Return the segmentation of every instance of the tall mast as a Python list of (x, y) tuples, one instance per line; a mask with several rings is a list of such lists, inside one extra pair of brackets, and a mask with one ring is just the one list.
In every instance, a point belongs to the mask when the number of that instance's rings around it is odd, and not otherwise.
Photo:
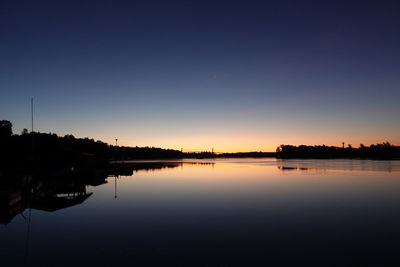
[(31, 97), (31, 132), (35, 131), (34, 130), (34, 126), (33, 111), (33, 97)]

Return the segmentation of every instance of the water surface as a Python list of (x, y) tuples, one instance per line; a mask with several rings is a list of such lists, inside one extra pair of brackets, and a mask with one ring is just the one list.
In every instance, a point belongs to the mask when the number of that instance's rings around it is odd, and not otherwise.
[[(338, 265), (371, 263), (377, 266), (396, 266), (400, 261), (397, 255), (400, 242), (400, 161), (337, 160), (219, 159), (215, 160), (190, 160), (161, 162), (147, 161), (137, 162), (140, 166), (132, 175), (107, 177), (105, 183), (99, 182), (84, 186), (84, 196), (73, 204), (62, 208), (45, 202), (35, 202), (0, 226), (0, 256), (5, 266), (25, 264), (29, 266), (92, 265), (170, 265), (177, 266), (198, 265), (235, 266), (292, 264), (325, 265)], [(69, 194), (59, 191), (58, 196)]]

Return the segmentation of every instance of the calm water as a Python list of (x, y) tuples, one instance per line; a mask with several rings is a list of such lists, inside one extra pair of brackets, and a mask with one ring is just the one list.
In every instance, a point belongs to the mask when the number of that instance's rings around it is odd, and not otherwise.
[[(19, 265), (51, 266), (70, 265), (167, 265), (178, 266), (199, 265), (234, 266), (293, 264), (305, 263), (318, 266), (372, 263), (377, 266), (400, 265), (400, 161), (336, 160), (315, 160), (233, 159), (229, 160), (188, 160), (181, 162), (164, 162), (154, 168), (154, 162), (140, 162), (141, 167), (129, 176), (107, 177), (106, 183), (86, 186), (86, 194), (73, 205), (50, 205), (46, 202), (32, 203), (32, 209), (25, 209), (21, 214), (14, 212), (7, 224), (0, 224), (0, 254), (2, 266)], [(59, 190), (58, 196), (67, 196), (66, 191)]]

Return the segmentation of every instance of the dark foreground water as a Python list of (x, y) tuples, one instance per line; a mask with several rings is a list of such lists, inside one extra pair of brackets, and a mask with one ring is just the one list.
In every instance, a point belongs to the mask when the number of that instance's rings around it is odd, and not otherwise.
[(26, 265), (31, 266), (121, 265), (138, 266), (154, 265), (165, 266), (249, 266), (253, 265), (272, 266), (288, 264), (294, 266), (302, 264), (318, 266), (337, 265), (363, 266), (367, 263), (377, 266), (400, 266), (400, 161), (338, 160), (315, 160), (235, 159), (210, 161), (203, 160), (166, 163), (160, 163), (162, 167), (154, 168), (154, 163), (140, 163), (150, 167), (138, 169), (132, 176), (107, 177), (106, 183), (83, 187), (84, 196), (77, 197), (60, 190), (52, 199), (59, 197), (69, 198), (76, 202), (40, 201), (25, 209), (21, 209), (22, 213), (15, 212), (0, 225), (0, 266)]

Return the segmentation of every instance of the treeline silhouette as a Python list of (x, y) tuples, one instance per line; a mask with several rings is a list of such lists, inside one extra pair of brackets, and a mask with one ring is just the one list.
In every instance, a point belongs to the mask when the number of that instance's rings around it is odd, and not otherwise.
[(327, 158), (359, 158), (382, 159), (400, 159), (400, 147), (392, 145), (388, 142), (378, 144), (373, 144), (369, 146), (366, 146), (362, 144), (357, 148), (355, 148), (350, 145), (346, 147), (340, 147), (320, 145), (313, 146), (299, 145), (301, 146), (286, 145), (282, 145), (277, 148), (276, 152), (278, 158)]
[(0, 120), (0, 169), (12, 168), (31, 170), (40, 166), (56, 169), (61, 168), (71, 168), (103, 166), (114, 160), (163, 159), (198, 158), (225, 158), (234, 157), (238, 158), (251, 157), (308, 158), (370, 158), (387, 159), (400, 158), (400, 147), (394, 146), (387, 142), (385, 143), (372, 145), (368, 147), (363, 145), (358, 148), (349, 147), (319, 146), (302, 146), (282, 145), (277, 148), (276, 153), (262, 152), (230, 153), (216, 154), (212, 152), (205, 152), (187, 153), (177, 150), (152, 147), (137, 147), (114, 146), (103, 142), (88, 138), (77, 138), (72, 135), (59, 136), (53, 133), (45, 133), (33, 132), (29, 133), (25, 128), (21, 134), (13, 134), (11, 121), (6, 120)]
[(0, 169), (18, 165), (18, 168), (30, 170), (34, 167), (41, 166), (50, 167), (55, 169), (60, 168), (78, 168), (84, 166), (103, 166), (110, 161), (148, 159), (169, 159), (192, 158), (203, 159), (221, 157), (219, 158), (234, 157), (242, 158), (245, 157), (274, 157), (275, 153), (254, 152), (240, 153), (228, 153), (218, 154), (211, 152), (184, 152), (177, 150), (152, 147), (131, 147), (110, 145), (101, 141), (96, 141), (90, 138), (77, 138), (70, 134), (63, 136), (59, 136), (54, 133), (49, 133), (29, 132), (25, 128), (21, 134), (13, 134), (11, 121), (3, 120), (0, 123)]
[(235, 153), (223, 153), (218, 155), (218, 157), (225, 158), (257, 158), (272, 157), (276, 157), (276, 153), (272, 152), (239, 152)]
[(2, 120), (0, 123), (0, 163), (3, 168), (9, 166), (14, 167), (17, 165), (21, 168), (25, 168), (32, 169), (32, 167), (40, 165), (47, 165), (54, 168), (67, 167), (92, 166), (101, 166), (112, 160), (154, 159), (184, 158), (184, 154), (180, 151), (176, 150), (151, 147), (134, 147), (114, 146), (103, 142), (88, 138), (76, 138), (72, 135), (59, 136), (53, 133), (43, 133), (23, 131), (20, 135), (12, 133), (12, 124), (8, 121)]

